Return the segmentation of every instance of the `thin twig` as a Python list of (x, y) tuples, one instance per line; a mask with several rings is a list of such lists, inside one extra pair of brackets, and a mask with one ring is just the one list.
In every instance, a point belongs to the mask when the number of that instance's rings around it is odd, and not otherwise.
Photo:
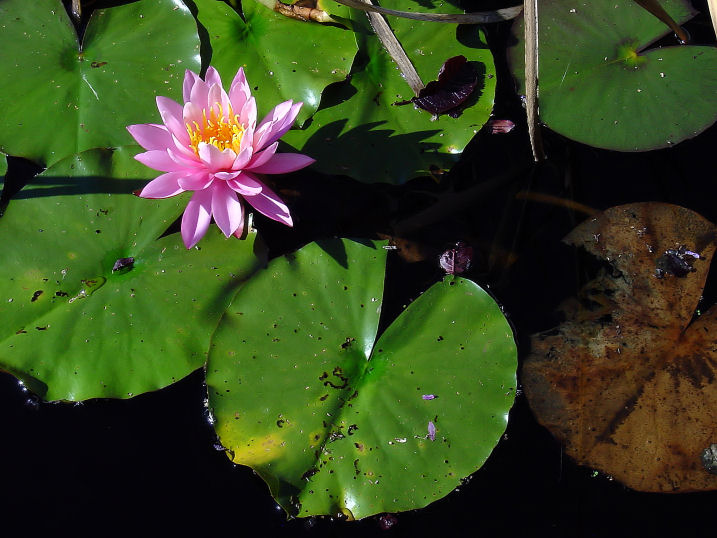
[(677, 23), (665, 10), (657, 0), (633, 0), (639, 5), (663, 22), (674, 32), (683, 44), (687, 44), (690, 40), (688, 33), (683, 29)]
[(568, 209), (583, 213), (589, 216), (592, 216), (600, 212), (598, 210), (576, 201), (548, 194), (531, 191), (520, 191), (514, 196), (518, 199), (530, 200), (530, 201), (552, 205), (564, 207)]
[(361, 0), (334, 0), (338, 3), (360, 10), (416, 20), (421, 20), (434, 22), (464, 24), (482, 24), (499, 22), (516, 18), (522, 10), (523, 6), (517, 6), (490, 11), (460, 14), (449, 14), (441, 13), (437, 14), (394, 10), (381, 7), (366, 3)]
[(538, 121), (538, 47), (539, 41), (537, 0), (524, 0), (525, 55), (525, 73), (526, 107), (528, 130), (533, 157), (536, 162), (544, 160), (545, 156)]
[[(384, 18), (381, 14), (367, 10), (367, 15), (372, 27), (386, 50), (397, 65), (406, 81), (416, 95), (425, 87), (418, 73)], [(373, 6), (371, 0), (359, 0), (364, 3)]]
[(80, 14), (82, 13), (81, 6), (81, 1), (79, 0), (72, 0), (71, 5), (71, 13), (73, 17), (75, 20), (75, 22), (79, 24), (82, 15)]

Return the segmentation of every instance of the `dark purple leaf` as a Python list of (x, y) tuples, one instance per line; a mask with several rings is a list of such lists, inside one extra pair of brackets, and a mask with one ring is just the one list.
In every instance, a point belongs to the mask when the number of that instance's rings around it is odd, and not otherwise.
[(515, 124), (511, 120), (505, 119), (496, 119), (494, 118), (489, 120), (487, 124), (490, 130), (491, 134), (506, 134), (510, 132), (515, 128)]
[(391, 528), (399, 522), (395, 515), (391, 514), (384, 514), (379, 517), (379, 525), (382, 530), (387, 530)]
[(470, 267), (473, 256), (473, 248), (461, 241), (458, 241), (454, 247), (446, 251), (440, 256), (439, 263), (442, 269), (449, 274), (460, 274), (466, 272)]
[(429, 82), (420, 92), (418, 96), (410, 99), (415, 105), (435, 115), (447, 113), (452, 117), (457, 117), (460, 113), (459, 107), (467, 100), (474, 90), (478, 82), (478, 74), (476, 68), (462, 56), (455, 56), (445, 61), (438, 74), (438, 80)]

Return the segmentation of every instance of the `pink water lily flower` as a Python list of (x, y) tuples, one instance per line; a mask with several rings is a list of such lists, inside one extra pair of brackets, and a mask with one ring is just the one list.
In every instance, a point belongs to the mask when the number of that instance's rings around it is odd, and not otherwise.
[(157, 97), (156, 102), (164, 125), (142, 124), (127, 126), (128, 131), (146, 151), (137, 155), (136, 159), (151, 168), (165, 172), (144, 187), (138, 196), (152, 199), (169, 197), (188, 191), (195, 191), (183, 214), (181, 232), (185, 247), (192, 248), (206, 233), (212, 217), (225, 236), (241, 237), (244, 227), (243, 199), (263, 215), (290, 226), (294, 225), (288, 208), (279, 197), (262, 182), (262, 174), (281, 174), (296, 171), (315, 162), (311, 157), (295, 153), (276, 153), (278, 141), (291, 127), (302, 105), (289, 100), (277, 105), (257, 126), (257, 106), (241, 67), (231, 83), (228, 95), (223, 88), (219, 73), (209, 66), (204, 80), (190, 70), (186, 71), (183, 86), (184, 107), (167, 97)]

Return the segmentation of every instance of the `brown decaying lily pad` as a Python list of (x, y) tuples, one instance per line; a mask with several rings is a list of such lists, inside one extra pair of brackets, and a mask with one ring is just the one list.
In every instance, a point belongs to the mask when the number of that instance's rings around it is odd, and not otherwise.
[(717, 489), (717, 476), (705, 469), (702, 453), (717, 441), (717, 307), (712, 307), (692, 322), (715, 249), (715, 226), (689, 209), (661, 203), (638, 203), (611, 208), (578, 226), (564, 240), (571, 245), (580, 246), (612, 265), (613, 271), (604, 271), (581, 290), (579, 297), (561, 305), (567, 320), (551, 331), (532, 336), (532, 352), (521, 370), (524, 388), (536, 418), (564, 443), (566, 452), (579, 463), (599, 469), (637, 491), (682, 492)]

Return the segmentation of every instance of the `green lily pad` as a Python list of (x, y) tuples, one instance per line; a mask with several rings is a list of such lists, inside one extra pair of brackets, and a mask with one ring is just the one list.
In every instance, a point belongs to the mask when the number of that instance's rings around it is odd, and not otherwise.
[(329, 84), (346, 79), (357, 49), (353, 33), (344, 28), (294, 20), (280, 15), (251, 0), (243, 2), (242, 9), (245, 21), (229, 6), (215, 0), (192, 0), (197, 9), (197, 20), (206, 29), (211, 45), (211, 63), (220, 73), (227, 84), (231, 81), (239, 67), (244, 67), (247, 78), (257, 98), (260, 114), (268, 112), (270, 108), (279, 103), (290, 99), (304, 103), (297, 120), (300, 125), (316, 111), (323, 89)]
[(4, 154), (0, 154), (0, 177), (0, 191), (2, 190), (2, 187), (4, 183), (4, 177), (7, 172), (7, 156)]
[[(646, 50), (649, 45), (672, 30), (632, 0), (617, 0), (613, 2), (578, 2), (574, 0), (554, 0), (540, 4), (539, 118), (551, 129), (567, 137), (596, 147), (624, 151), (642, 151), (666, 147), (697, 135), (717, 120), (717, 48), (702, 46), (677, 46)], [(509, 51), (514, 74), (522, 85), (524, 64), (523, 20), (513, 29), (518, 43)], [(683, 0), (665, 0), (660, 3), (678, 24), (683, 23), (694, 15), (691, 5)]]
[(71, 154), (95, 147), (113, 147), (133, 143), (125, 125), (151, 121), (159, 118), (154, 99), (155, 94), (179, 98), (185, 69), (199, 70), (199, 41), (195, 20), (181, 0), (146, 0), (94, 12), (87, 27), (81, 48), (75, 31), (60, 0), (3, 0), (0, 4), (0, 74), (4, 82), (0, 98), (0, 108), (3, 112), (0, 134), (0, 150), (50, 165)]
[[(505, 429), (516, 386), (516, 348), (510, 326), (492, 297), (470, 280), (448, 276), (412, 303), (376, 341), (382, 298), (386, 253), (377, 243), (361, 244), (346, 240), (332, 240), (308, 246), (291, 255), (274, 260), (240, 289), (213, 337), (207, 368), (207, 385), (217, 433), (233, 462), (251, 466), (267, 483), (277, 502), (292, 516), (339, 514), (358, 519), (377, 513), (418, 509), (448, 494), (485, 461)], [(429, 423), (435, 427), (435, 438), (431, 438)]]
[(173, 383), (204, 364), (210, 336), (238, 284), (262, 264), (263, 252), (252, 233), (246, 241), (226, 240), (214, 226), (194, 250), (185, 250), (178, 232), (160, 237), (181, 213), (188, 199), (185, 195), (167, 200), (147, 200), (129, 194), (154, 173), (131, 158), (141, 148), (135, 147), (116, 150), (91, 150), (64, 160), (44, 172), (12, 200), (0, 222), (0, 241), (3, 245), (3, 262), (0, 266), (0, 369), (13, 373), (39, 395), (49, 400), (81, 400), (97, 397), (129, 397)]
[[(399, 184), (419, 175), (427, 175), (431, 167), (450, 168), (469, 141), (488, 119), (492, 110), (495, 90), (495, 67), (483, 34), (476, 26), (457, 27), (453, 25), (394, 18), (390, 21), (391, 27), (424, 82), (435, 80), (442, 65), (450, 57), (462, 55), (475, 65), (479, 74), (477, 87), (467, 108), (458, 119), (443, 115), (433, 122), (431, 114), (412, 105), (398, 106), (394, 104), (415, 96), (393, 61), (368, 26), (365, 13), (352, 10), (360, 52), (354, 64), (350, 81), (334, 88), (332, 93), (324, 96), (320, 109), (305, 130), (289, 132), (284, 138), (286, 142), (317, 159), (314, 168), (324, 173), (347, 175), (364, 182), (385, 182)], [(444, 2), (437, 2), (429, 9), (410, 0), (398, 0), (390, 6), (397, 10), (456, 13), (462, 11)]]

